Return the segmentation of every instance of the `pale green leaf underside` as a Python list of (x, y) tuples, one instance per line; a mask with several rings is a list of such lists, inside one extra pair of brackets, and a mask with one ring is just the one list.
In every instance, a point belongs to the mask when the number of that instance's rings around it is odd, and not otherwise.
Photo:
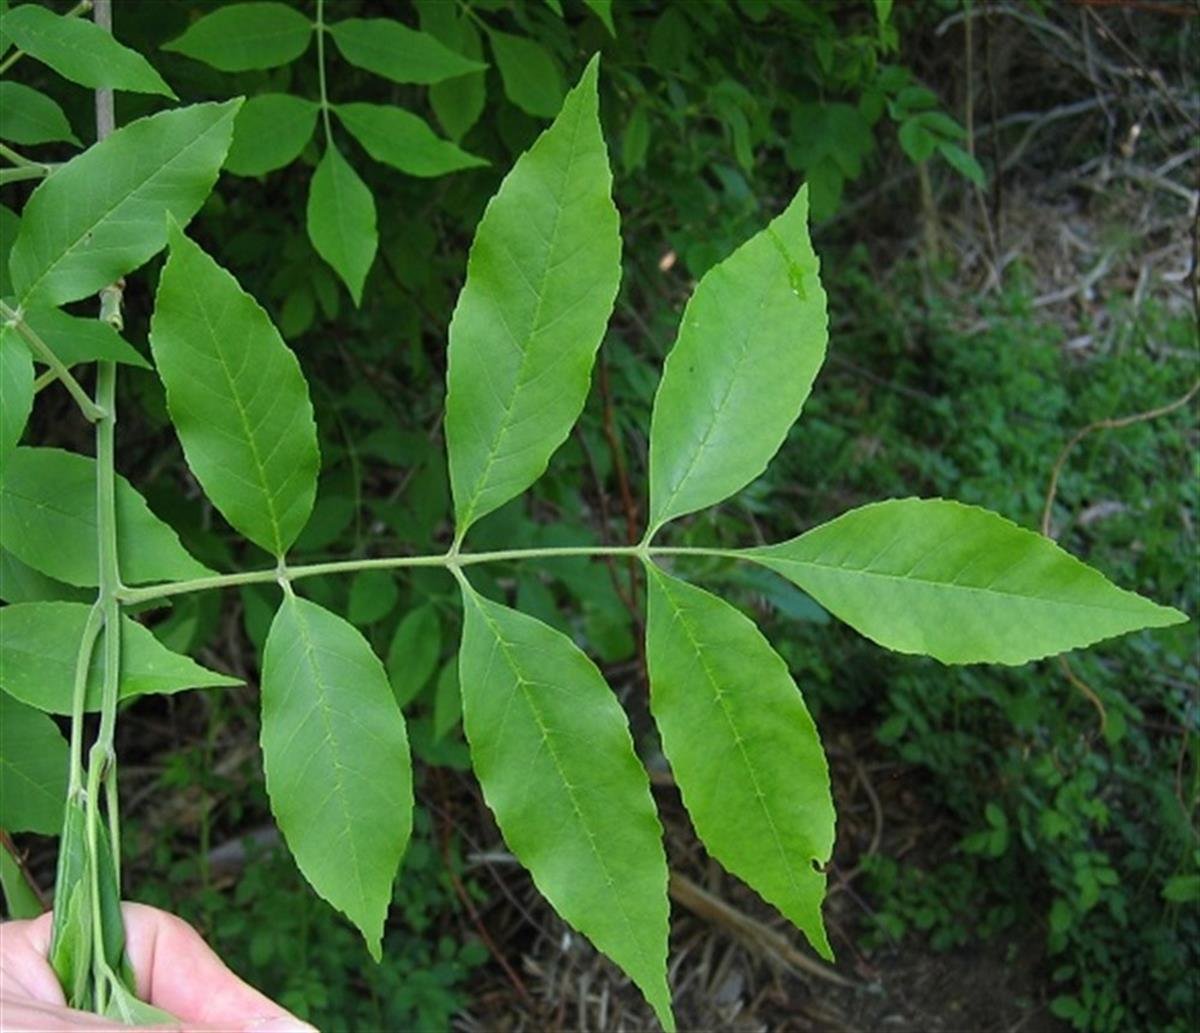
[(57, 141), (78, 142), (63, 111), (56, 101), (34, 89), (15, 82), (0, 82), (0, 139), (23, 145), (33, 145)]
[(414, 30), (395, 20), (383, 18), (353, 18), (329, 26), (329, 31), (343, 57), (352, 64), (398, 83), (431, 84), (485, 69), (486, 65), (450, 50), (432, 35)]
[(405, 725), (381, 664), (362, 635), (341, 618), (306, 600), (287, 596), (272, 623), (264, 651), (262, 685), (262, 745), (267, 788), (275, 818), (299, 867), (315, 890), (359, 927), (374, 958), (379, 961), (384, 920), (392, 897), (392, 885), (411, 830), (413, 802), (411, 765)]
[(985, 662), (1019, 664), (1139, 629), (1185, 622), (1187, 616), (1118, 587), (1049, 540), (990, 511), (948, 500), (912, 498), (880, 502), (856, 509), (789, 542), (747, 551), (743, 555), (782, 574), (863, 635), (894, 651), (929, 655), (947, 663)]
[(310, 100), (286, 94), (271, 93), (257, 95), (248, 99), (239, 112), (235, 121), (232, 141), (224, 168), (237, 175), (258, 176), (288, 165), (299, 156), (312, 136), (319, 110), (318, 105)]
[(518, 495), (538, 478), (578, 417), (588, 392), (591, 368), (611, 311), (621, 275), (618, 216), (610, 196), (611, 175), (598, 119), (597, 61), (593, 58), (577, 87), (569, 94), (557, 119), (517, 162), (486, 209), (471, 249), (466, 281), (451, 321), (446, 426), (457, 529), (460, 538), (474, 521)]
[(413, 176), (436, 177), (458, 170), (487, 165), (487, 161), (462, 150), (454, 144), (437, 136), (426, 122), (418, 116), (402, 108), (368, 103), (351, 103), (336, 106), (334, 110), (347, 129), (373, 158)]
[(593, 663), (565, 636), (533, 618), (490, 601), (464, 586), (464, 631), (459, 663), (465, 729), (481, 788), (510, 848), (560, 915), (626, 971), (646, 996), (666, 1028), (673, 1028), (665, 974), (668, 925), (667, 871), (661, 831), (645, 772), (635, 754), (625, 714)]
[(44, 835), (57, 835), (62, 823), (68, 771), (68, 745), (61, 732), (50, 718), (17, 700), (5, 692), (0, 692), (0, 827), (9, 832), (34, 832)]
[(307, 232), (316, 251), (340, 276), (357, 305), (361, 303), (364, 282), (374, 260), (378, 244), (375, 203), (370, 190), (334, 145), (329, 143), (312, 178), (307, 205)]
[[(0, 688), (29, 705), (48, 713), (69, 714), (71, 709), (76, 659), (91, 605), (80, 602), (35, 602), (6, 606), (0, 610)], [(169, 694), (188, 689), (240, 685), (240, 681), (207, 669), (162, 645), (149, 629), (128, 617), (122, 617), (122, 649), (119, 686), (121, 699), (148, 694)], [(102, 690), (103, 632), (94, 651), (89, 672), (86, 703), (87, 711), (99, 710)]]
[(826, 761), (815, 726), (786, 665), (750, 620), (724, 601), (649, 565), (647, 645), (652, 711), (686, 808), (709, 853), (771, 903), (804, 932), (812, 946), (827, 959), (832, 956), (820, 915), (826, 877), (813, 866), (827, 863), (833, 850), (835, 816)]
[(279, 2), (254, 2), (225, 5), (193, 22), (181, 36), (163, 46), (164, 50), (178, 52), (226, 72), (235, 72), (276, 67), (290, 62), (301, 56), (309, 45), (313, 29), (312, 23), (295, 8)]
[(174, 98), (175, 94), (143, 56), (118, 42), (111, 34), (85, 17), (64, 17), (39, 4), (26, 4), (9, 10), (4, 17), (4, 32), (15, 46), (50, 67), (64, 78), (89, 88), (109, 88), (132, 92), (154, 93)]
[(239, 287), (237, 281), (173, 225), (170, 231), (170, 254), (160, 279), (149, 341), (166, 390), (168, 408), (189, 465), (211, 500), (235, 529), (269, 552), (281, 557), (299, 535), (311, 512), (315, 496), (319, 458), (315, 424), (307, 386), (295, 355), (287, 348), (262, 307)]
[(92, 295), (143, 264), (166, 245), (166, 214), (184, 224), (194, 215), (210, 192), (226, 154), (240, 99), (220, 104), (200, 104), (168, 111), (135, 121), (65, 164), (35, 190), (24, 209), (19, 232), (9, 257), (13, 288), (22, 306), (62, 304)]
[(4, 328), (0, 333), (0, 484), (4, 480), (9, 455), (16, 446), (22, 434), (32, 409), (34, 396), (34, 373), (32, 357), (28, 349), (11, 328)]
[[(89, 457), (50, 448), (17, 447), (10, 455), (0, 487), (0, 545), (37, 571), (75, 586), (95, 586), (98, 582), (95, 461)], [(119, 474), (116, 480), (116, 499), (119, 565), (123, 582), (129, 585), (203, 577), (213, 573), (186, 553), (174, 530), (152, 514), (141, 495)]]
[(650, 445), (650, 528), (655, 531), (664, 522), (722, 501), (759, 476), (784, 440), (809, 393), (825, 353), (827, 337), (826, 301), (807, 227), (807, 187), (802, 187), (784, 213), (703, 277), (684, 311), (677, 341), (668, 356), (654, 404)]

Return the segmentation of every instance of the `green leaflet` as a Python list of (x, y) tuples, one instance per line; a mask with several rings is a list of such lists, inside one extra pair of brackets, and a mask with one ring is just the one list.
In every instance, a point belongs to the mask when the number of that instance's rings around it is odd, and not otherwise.
[(89, 984), (91, 972), (92, 936), (92, 913), (85, 811), (78, 800), (68, 799), (61, 840), (55, 880), (55, 890), (58, 903), (54, 909), (49, 961), (62, 986), (69, 1005), (81, 1009), (90, 1006)]
[[(0, 688), (25, 703), (47, 713), (69, 714), (71, 710), (76, 659), (91, 605), (80, 602), (29, 602), (0, 608)], [(205, 668), (161, 644), (149, 629), (128, 617), (123, 617), (119, 693), (122, 700), (145, 694), (169, 694), (188, 689), (239, 685), (239, 681)], [(99, 711), (102, 691), (103, 655), (103, 631), (91, 658), (85, 707), (89, 711)]]
[(38, 4), (26, 4), (9, 10), (4, 17), (4, 31), (18, 48), (51, 68), (66, 79), (89, 88), (110, 88), (124, 91), (160, 94), (175, 99), (175, 94), (143, 56), (117, 42), (109, 31), (102, 29), (86, 18), (61, 16)]
[(7, 473), (8, 457), (19, 441), (33, 407), (34, 391), (34, 373), (32, 357), (29, 350), (13, 329), (6, 327), (0, 331), (0, 484)]
[[(57, 357), (67, 366), (99, 360), (112, 361), (148, 369), (150, 365), (111, 325), (98, 319), (74, 316), (57, 309), (48, 308), (35, 310), (26, 314), (25, 321), (50, 347)], [(11, 330), (6, 330), (5, 335), (16, 333)]]
[(447, 48), (433, 36), (412, 29), (395, 20), (383, 18), (352, 18), (327, 27), (344, 59), (360, 68), (399, 83), (431, 84), (485, 69), (487, 65), (463, 56)]
[(6, 549), (0, 548), (0, 601), (12, 603), (43, 601), (78, 601), (94, 599), (96, 592), (54, 580), (27, 565)]
[(458, 537), (462, 538), (473, 522), (525, 490), (540, 475), (578, 417), (587, 395), (592, 364), (610, 315), (620, 279), (619, 220), (610, 196), (611, 176), (598, 117), (598, 59), (594, 58), (553, 123), (517, 162), (484, 212), (471, 249), (466, 279), (450, 327), (446, 431)]
[(352, 103), (335, 106), (334, 110), (347, 129), (373, 158), (414, 176), (435, 177), (462, 169), (488, 165), (486, 160), (462, 150), (452, 143), (438, 137), (424, 120), (403, 108), (365, 103)]
[[(77, 586), (98, 585), (95, 459), (51, 448), (18, 447), (10, 455), (0, 487), (0, 545), (40, 573)], [(142, 496), (119, 474), (116, 479), (116, 502), (118, 533), (118, 554), (123, 582), (128, 585), (202, 577), (213, 573), (186, 553), (174, 530), (151, 513)]]
[(185, 224), (198, 210), (212, 188), (229, 145), (233, 122), (241, 100), (218, 104), (198, 104), (150, 116), (129, 124), (74, 158), (37, 187), (23, 211), (20, 229), (9, 259), (13, 286), (22, 307), (58, 305), (92, 295), (146, 262), (166, 244), (166, 213)]
[(441, 649), (441, 629), (435, 606), (430, 603), (417, 608), (404, 616), (398, 625), (388, 651), (386, 668), (398, 703), (403, 706), (415, 699), (426, 684), (436, 668)]
[(361, 627), (375, 622), (387, 616), (395, 606), (399, 598), (396, 572), (388, 570), (362, 570), (353, 575), (350, 584), (346, 616), (351, 623)]
[(750, 620), (716, 596), (669, 576), (649, 562), (647, 653), (651, 683), (651, 709), (690, 817), (712, 856), (759, 893), (802, 930), (820, 955), (833, 959), (820, 915), (826, 876), (813, 866), (828, 862), (833, 848), (835, 816), (826, 761), (815, 726), (786, 665)]
[(170, 1014), (138, 999), (131, 991), (118, 981), (110, 985), (111, 995), (104, 1013), (105, 1017), (116, 1019), (128, 1026), (166, 1026), (177, 1029), (180, 1021)]
[(584, 0), (585, 5), (602, 21), (611, 36), (615, 38), (617, 34), (613, 19), (613, 0)]
[(990, 511), (948, 500), (911, 498), (885, 501), (857, 508), (786, 543), (745, 551), (743, 555), (782, 574), (863, 635), (894, 651), (930, 655), (946, 663), (985, 662), (1019, 664), (1135, 630), (1184, 622), (1186, 615), (1121, 589), (1049, 540)]
[(189, 466), (210, 498), (234, 528), (267, 551), (281, 557), (297, 538), (312, 511), (319, 465), (316, 429), (306, 383), (295, 355), (285, 345), (262, 307), (223, 269), (174, 225), (169, 229), (170, 253), (160, 279), (150, 331), (151, 348), (167, 393), (167, 404)]
[(57, 141), (80, 143), (73, 133), (65, 115), (58, 103), (38, 91), (19, 83), (4, 81), (0, 83), (0, 139), (24, 145), (33, 145)]
[(0, 298), (6, 298), (14, 293), (9, 272), (9, 256), (14, 242), (19, 231), (20, 219), (13, 211), (4, 205), (0, 205)]
[(193, 22), (181, 36), (163, 46), (164, 50), (178, 52), (226, 72), (234, 72), (271, 68), (287, 64), (301, 56), (308, 48), (313, 30), (313, 24), (294, 7), (279, 2), (255, 2), (225, 5)]
[(492, 29), (488, 31), (488, 39), (500, 71), (505, 93), (512, 102), (530, 115), (542, 118), (554, 118), (561, 106), (566, 111), (562, 74), (554, 60), (542, 46), (533, 40)]
[(374, 260), (378, 245), (375, 204), (369, 189), (333, 144), (329, 143), (312, 178), (307, 206), (307, 228), (310, 239), (317, 252), (340, 276), (357, 305), (361, 304), (363, 284)]
[[(450, 138), (458, 142), (477, 121), (483, 112), (486, 100), (486, 83), (484, 72), (476, 72), (433, 84), (429, 87), (429, 100), (438, 120)], [(481, 35), (467, 17), (459, 15), (453, 6), (434, 0), (420, 0), (417, 4), (422, 29), (431, 33), (451, 49), (477, 60), (483, 57)]]
[(21, 920), (36, 918), (44, 911), (43, 904), (27, 880), (11, 850), (7, 845), (0, 843), (0, 885), (8, 918)]
[(305, 98), (275, 93), (255, 95), (245, 102), (235, 120), (232, 140), (224, 168), (237, 175), (258, 176), (288, 165), (298, 157), (312, 136), (320, 106)]
[(533, 618), (481, 597), (463, 580), (464, 626), (459, 666), (464, 722), (474, 769), (507, 843), (559, 914), (625, 970), (643, 992), (666, 1029), (674, 1029), (666, 977), (668, 919), (667, 870), (661, 831), (645, 772), (636, 755), (624, 712), (594, 664), (565, 636)]
[(807, 397), (824, 356), (827, 334), (826, 298), (818, 277), (818, 262), (807, 231), (807, 189), (803, 186), (786, 210), (767, 227), (701, 278), (684, 312), (677, 341), (668, 356), (653, 408), (650, 447), (650, 534), (668, 520), (720, 502), (758, 477), (781, 445)]
[[(61, 732), (51, 719), (37, 710), (18, 701), (6, 692), (0, 692), (0, 827), (10, 832), (30, 831), (46, 835), (57, 835), (62, 826), (68, 779), (68, 745)], [(0, 649), (6, 649), (7, 641), (0, 643)]]
[(392, 894), (392, 884), (411, 831), (413, 802), (411, 765), (405, 725), (382, 666), (363, 637), (351, 624), (313, 603), (288, 594), (271, 625), (263, 656), (261, 737), (267, 788), (276, 820), (299, 867), (315, 890), (359, 926), (373, 959), (380, 960), (383, 925)]

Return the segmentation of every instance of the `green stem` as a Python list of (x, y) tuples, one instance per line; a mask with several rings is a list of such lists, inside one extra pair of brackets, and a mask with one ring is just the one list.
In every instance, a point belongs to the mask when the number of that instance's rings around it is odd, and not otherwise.
[[(307, 577), (358, 571), (418, 567), (441, 567), (449, 569), (486, 563), (557, 558), (619, 556), (650, 558), (661, 556), (704, 556), (735, 558), (740, 555), (738, 550), (696, 547), (626, 546), (577, 546), (503, 550), (475, 553), (454, 553), (345, 560), (286, 567), (284, 583)], [(186, 593), (244, 585), (280, 581), (281, 573), (277, 566), (270, 569), (207, 577), (138, 588), (123, 588), (119, 594), (119, 601), (125, 606), (148, 602)]]
[(318, 70), (320, 103), (327, 145), (332, 147), (332, 137), (325, 63), (325, 40), (326, 28), (324, 20), (324, 0), (317, 0), (316, 9), (316, 29)]
[(103, 623), (103, 611), (98, 601), (91, 609), (85, 625), (77, 656), (73, 688), (70, 737), (70, 767), (68, 795), (76, 800), (83, 787), (82, 742), (88, 678), (96, 639)]
[(7, 145), (0, 143), (0, 157), (7, 158), (14, 166), (42, 168), (42, 164), (26, 157)]
[[(24, 52), (17, 48), (0, 63), (0, 76), (4, 73), (24, 55)], [(81, 0), (72, 9), (65, 13), (65, 17), (74, 17), (87, 12), (91, 9), (92, 4), (91, 0)]]
[(93, 402), (86, 392), (49, 346), (24, 320), (21, 312), (0, 300), (0, 313), (5, 325), (10, 326), (26, 341), (38, 359), (46, 364), (57, 378), (62, 382), (88, 420), (95, 423), (104, 415), (103, 409)]
[(38, 165), (34, 166), (25, 166), (8, 169), (0, 169), (0, 186), (10, 183), (44, 178), (52, 172), (53, 168), (48, 165)]

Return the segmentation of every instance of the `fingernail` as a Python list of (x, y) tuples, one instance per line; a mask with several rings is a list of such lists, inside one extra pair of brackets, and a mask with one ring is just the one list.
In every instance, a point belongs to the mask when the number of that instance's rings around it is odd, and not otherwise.
[(318, 1033), (317, 1028), (294, 1017), (274, 1017), (254, 1020), (246, 1028), (246, 1033)]

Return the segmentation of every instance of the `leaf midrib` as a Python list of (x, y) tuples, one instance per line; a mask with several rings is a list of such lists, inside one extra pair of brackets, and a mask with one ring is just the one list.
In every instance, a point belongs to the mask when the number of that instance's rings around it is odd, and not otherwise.
[[(824, 572), (832, 572), (853, 577), (872, 578), (905, 584), (917, 584), (947, 591), (968, 592), (1019, 599), (1031, 604), (1092, 610), (1122, 614), (1136, 614), (1143, 605), (1158, 606), (1134, 596), (1139, 606), (1122, 607), (1056, 597), (1032, 595), (1021, 592), (984, 586), (976, 586), (917, 576), (894, 574), (862, 568), (855, 568), (809, 560), (801, 560), (777, 555), (746, 553), (746, 557), (770, 569), (775, 565), (810, 568)], [(1126, 591), (1109, 584), (1113, 591), (1124, 593)]]

